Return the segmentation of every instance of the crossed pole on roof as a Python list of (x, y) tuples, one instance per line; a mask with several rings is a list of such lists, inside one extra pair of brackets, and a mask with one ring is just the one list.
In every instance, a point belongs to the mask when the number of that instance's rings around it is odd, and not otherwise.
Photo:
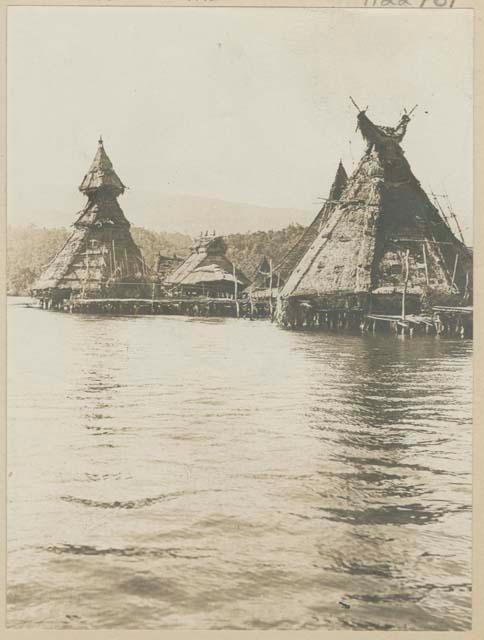
[[(367, 105), (364, 110), (360, 109), (360, 108), (355, 101), (352, 96), (349, 96), (350, 99), (352, 103), (360, 114), (362, 111), (363, 113), (367, 111), (368, 107)], [(406, 108), (404, 108), (404, 112), (409, 118), (411, 115), (415, 110), (418, 106), (418, 104), (416, 104), (407, 114), (407, 112)]]

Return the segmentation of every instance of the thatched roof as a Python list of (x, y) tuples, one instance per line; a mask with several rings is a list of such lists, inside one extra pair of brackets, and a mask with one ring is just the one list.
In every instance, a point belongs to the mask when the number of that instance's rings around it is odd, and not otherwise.
[(86, 237), (88, 233), (88, 229), (75, 229), (58, 252), (47, 266), (37, 281), (33, 284), (33, 290), (51, 289), (58, 287), (68, 272), (75, 257), (83, 247), (86, 241)]
[(112, 191), (116, 196), (124, 193), (125, 187), (114, 170), (111, 162), (104, 149), (102, 138), (98, 140), (98, 148), (93, 161), (87, 173), (82, 180), (79, 190), (87, 195), (102, 189)]
[(253, 272), (250, 285), (246, 290), (250, 297), (255, 298), (255, 297), (264, 299), (270, 297), (271, 293), (271, 289), (276, 291), (278, 279), (278, 275), (273, 268), (272, 273), (272, 288), (271, 285), (271, 267), (270, 260), (264, 255), (262, 255), (257, 266)]
[[(201, 236), (195, 240), (191, 253), (181, 265), (166, 278), (166, 284), (186, 286), (199, 286), (206, 284), (234, 282), (234, 269), (233, 265), (226, 256), (226, 245), (222, 236)], [(235, 269), (235, 276), (240, 286), (246, 286), (249, 281), (242, 271)]]
[(366, 152), (342, 192), (338, 202), (322, 225), (314, 240), (283, 287), (282, 297), (322, 296), (342, 293), (403, 291), (404, 255), (409, 251), (409, 275), (408, 290), (422, 293), (429, 290), (444, 292), (463, 290), (472, 274), (471, 257), (465, 246), (456, 238), (430, 201), (412, 172), (400, 145), (405, 134), (409, 119), (406, 114), (395, 128), (376, 126), (363, 111), (358, 114), (358, 126), (368, 145)]
[(128, 293), (133, 294), (136, 283), (142, 281), (146, 273), (146, 269), (142, 256), (129, 231), (130, 225), (117, 201), (117, 196), (124, 191), (124, 187), (116, 174), (100, 140), (97, 152), (93, 162), (79, 189), (89, 197), (86, 207), (80, 212), (73, 226), (74, 228), (64, 245), (47, 266), (32, 288), (35, 293), (51, 289), (90, 292), (97, 292), (102, 288), (114, 283), (123, 283)]
[(278, 274), (281, 284), (287, 280), (316, 238), (322, 226), (328, 218), (330, 213), (334, 208), (339, 199), (348, 179), (347, 174), (341, 161), (338, 165), (334, 180), (330, 190), (328, 198), (323, 206), (309, 227), (303, 233), (298, 241), (275, 267), (274, 272)]
[(83, 210), (79, 213), (74, 225), (76, 227), (112, 225), (130, 227), (130, 223), (126, 218), (117, 200), (113, 197), (103, 197), (104, 194), (90, 194), (88, 202)]
[(165, 281), (169, 274), (173, 272), (184, 260), (184, 259), (175, 255), (171, 256), (167, 256), (159, 254), (157, 262), (156, 271), (157, 276), (159, 277), (161, 281)]

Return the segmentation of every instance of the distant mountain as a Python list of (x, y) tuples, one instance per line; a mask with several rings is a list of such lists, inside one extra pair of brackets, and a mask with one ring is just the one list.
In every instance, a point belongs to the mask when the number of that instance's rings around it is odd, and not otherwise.
[(193, 236), (208, 230), (222, 235), (282, 229), (292, 224), (308, 225), (312, 220), (316, 212), (287, 208), (275, 208), (243, 203), (235, 203), (220, 199), (189, 195), (160, 193), (138, 193), (133, 190), (128, 192), (120, 201), (127, 217), (135, 225), (159, 231), (184, 233)]
[[(252, 204), (231, 202), (222, 199), (191, 195), (147, 192), (130, 189), (118, 200), (132, 226), (142, 227), (156, 231), (187, 234), (192, 237), (207, 230), (226, 235), (230, 234), (283, 229), (292, 224), (309, 225), (317, 212), (300, 209), (267, 207)], [(75, 221), (76, 213), (84, 206), (84, 200), (75, 190), (60, 187), (41, 190), (37, 195), (35, 211), (28, 207), (26, 201), (19, 199), (9, 204), (8, 223), (16, 226), (34, 224), (45, 227), (63, 227), (71, 225)], [(57, 195), (52, 208), (51, 194), (54, 189)], [(59, 202), (64, 203), (60, 209)]]

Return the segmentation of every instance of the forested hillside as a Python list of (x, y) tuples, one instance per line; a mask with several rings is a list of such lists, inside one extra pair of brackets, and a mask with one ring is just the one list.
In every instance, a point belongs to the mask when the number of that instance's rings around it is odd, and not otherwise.
[[(43, 228), (31, 225), (22, 227), (8, 226), (7, 233), (7, 290), (10, 295), (27, 295), (32, 284), (66, 240), (70, 232), (67, 228)], [(276, 264), (302, 234), (304, 227), (300, 225), (291, 225), (281, 230), (230, 235), (226, 237), (229, 258), (251, 278), (262, 256), (265, 255)], [(192, 240), (190, 236), (179, 233), (156, 232), (140, 227), (131, 227), (133, 238), (140, 248), (148, 266), (154, 269), (159, 254), (184, 256), (189, 253)]]

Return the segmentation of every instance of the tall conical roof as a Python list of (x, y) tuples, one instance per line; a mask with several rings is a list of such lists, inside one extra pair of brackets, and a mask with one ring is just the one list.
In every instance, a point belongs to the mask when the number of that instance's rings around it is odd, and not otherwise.
[(473, 275), (468, 252), (464, 246), (454, 235), (428, 198), (413, 173), (400, 145), (410, 119), (405, 113), (396, 127), (384, 127), (373, 123), (363, 111), (357, 116), (360, 132), (369, 144), (359, 164), (347, 182), (336, 204), (330, 211), (310, 247), (294, 269), (282, 292), (282, 297), (324, 296), (357, 293), (384, 293), (401, 292), (403, 285), (402, 255), (409, 251), (409, 278), (407, 291), (421, 295), (429, 291), (448, 293), (464, 289), (466, 280)]
[(332, 185), (330, 191), (329, 196), (329, 200), (338, 200), (340, 197), (343, 190), (346, 185), (348, 178), (346, 171), (340, 159), (338, 166), (336, 174)]
[(73, 231), (60, 251), (55, 255), (33, 287), (33, 291), (59, 290), (63, 296), (84, 294), (103, 295), (109, 289), (115, 293), (115, 297), (138, 297), (145, 283), (146, 269), (142, 255), (129, 231), (130, 225), (117, 201), (117, 196), (126, 189), (113, 169), (112, 164), (104, 149), (102, 139), (100, 139), (98, 149), (90, 168), (79, 188), (87, 197), (87, 203), (73, 224)]
[(85, 175), (79, 188), (79, 190), (87, 195), (94, 193), (101, 190), (105, 190), (112, 193), (116, 196), (124, 193), (125, 187), (117, 175), (109, 158), (104, 148), (102, 137), (100, 137), (96, 154), (87, 174)]
[(278, 274), (281, 281), (285, 282), (316, 238), (322, 225), (324, 224), (340, 197), (347, 183), (348, 177), (341, 160), (340, 159), (337, 169), (327, 200), (309, 227), (304, 232), (297, 242), (282, 259), (279, 264), (275, 266), (275, 272)]

